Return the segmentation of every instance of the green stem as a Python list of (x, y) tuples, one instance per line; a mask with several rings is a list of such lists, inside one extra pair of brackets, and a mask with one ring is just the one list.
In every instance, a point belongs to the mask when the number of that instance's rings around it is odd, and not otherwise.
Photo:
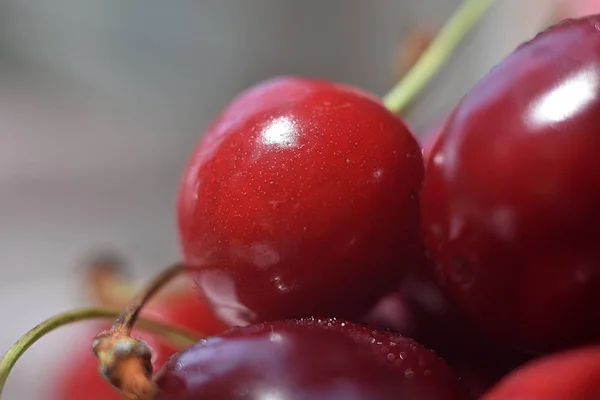
[(439, 71), (462, 41), (475, 26), (489, 7), (493, 4), (495, 0), (465, 0), (453, 14), (439, 33), (414, 65), (401, 80), (383, 99), (385, 106), (398, 115), (430, 81)]
[(180, 263), (176, 263), (163, 271), (159, 274), (130, 300), (125, 308), (118, 317), (113, 324), (112, 331), (118, 331), (129, 336), (144, 305), (162, 288), (185, 270), (185, 265)]
[[(74, 322), (92, 319), (102, 318), (107, 319), (115, 319), (122, 313), (102, 308), (82, 308), (53, 316), (35, 327), (19, 339), (5, 354), (0, 362), (0, 398), (9, 374), (20, 357), (36, 342), (46, 334), (60, 327)], [(201, 338), (200, 335), (181, 328), (171, 326), (167, 324), (143, 318), (139, 318), (139, 326), (144, 329), (154, 332), (167, 339), (172, 343), (180, 348), (184, 348), (196, 342)]]

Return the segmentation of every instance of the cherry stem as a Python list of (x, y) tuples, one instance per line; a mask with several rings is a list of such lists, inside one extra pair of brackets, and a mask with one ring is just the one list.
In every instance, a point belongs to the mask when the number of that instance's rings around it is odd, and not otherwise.
[(109, 255), (104, 255), (91, 260), (85, 268), (85, 276), (84, 280), (87, 290), (87, 295), (94, 304), (99, 306), (112, 308), (123, 309), (130, 300), (137, 292), (139, 287), (130, 280), (127, 275), (127, 271), (124, 266), (124, 262), (115, 256)]
[[(131, 281), (121, 268), (105, 264), (92, 263), (87, 266), (86, 270), (85, 283), (87, 287), (87, 297), (92, 301), (95, 306), (120, 309), (124, 309), (131, 300), (139, 291), (143, 287), (138, 284)], [(182, 279), (176, 282), (169, 280), (169, 286), (161, 289), (160, 293), (155, 293), (147, 304), (147, 307), (153, 300), (162, 303), (167, 302), (177, 298), (180, 292), (187, 289), (189, 282), (187, 279)]]
[(110, 330), (99, 333), (95, 338), (92, 344), (92, 349), (99, 362), (99, 371), (112, 385), (124, 395), (134, 399), (147, 400), (154, 398), (158, 389), (152, 378), (153, 369), (152, 360), (152, 350), (145, 341), (131, 337), (131, 332), (144, 305), (162, 288), (185, 270), (184, 264), (178, 263), (164, 270), (133, 297), (119, 316), (115, 320)]
[(111, 329), (112, 332), (118, 332), (121, 334), (129, 336), (142, 308), (155, 294), (158, 291), (175, 277), (184, 271), (184, 265), (180, 263), (177, 263), (163, 271), (152, 280), (151, 282), (135, 295), (115, 321)]
[[(8, 350), (0, 361), (0, 398), (10, 372), (20, 357), (35, 343), (46, 334), (56, 329), (74, 322), (100, 318), (109, 319), (119, 318), (120, 312), (102, 308), (81, 308), (56, 315), (41, 323), (24, 335)], [(155, 333), (165, 338), (172, 344), (179, 348), (185, 348), (195, 343), (202, 337), (186, 329), (172, 326), (171, 325), (145, 318), (139, 318), (139, 324), (141, 328)]]
[(383, 97), (383, 103), (389, 110), (397, 114), (401, 113), (405, 108), (435, 76), (445, 64), (468, 33), (474, 28), (488, 8), (493, 4), (495, 0), (465, 0), (448, 20), (436, 37), (406, 74), (391, 90), (388, 94)]

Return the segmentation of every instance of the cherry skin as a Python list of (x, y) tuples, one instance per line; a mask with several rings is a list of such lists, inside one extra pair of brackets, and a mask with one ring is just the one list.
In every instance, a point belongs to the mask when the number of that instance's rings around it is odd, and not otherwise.
[(600, 398), (600, 346), (580, 348), (540, 358), (513, 372), (499, 383), (482, 398), (482, 400), (509, 400), (524, 399), (562, 400), (566, 399), (573, 400), (595, 400)]
[(420, 139), (420, 143), (422, 148), (422, 152), (425, 166), (427, 164), (432, 150), (437, 140), (443, 131), (444, 126), (449, 116), (445, 116), (444, 118), (438, 121), (431, 127), (424, 132)]
[[(411, 306), (407, 301), (404, 295), (400, 291), (396, 291), (381, 299), (366, 315), (358, 320), (359, 322), (385, 329), (392, 330), (401, 334), (407, 337), (414, 338), (418, 335), (420, 328), (416, 320), (415, 313)], [(404, 278), (404, 282), (408, 278)]]
[[(90, 330), (72, 343), (73, 349), (67, 354), (56, 376), (56, 385), (50, 389), (54, 400), (121, 400), (122, 396), (100, 374), (98, 370), (98, 361), (91, 350), (92, 339), (100, 332), (110, 328), (109, 324), (91, 324)], [(201, 300), (194, 288), (188, 285), (188, 289), (180, 290), (167, 298), (152, 303), (142, 310), (142, 315), (173, 325), (181, 326), (193, 331), (208, 335), (215, 334), (224, 330), (226, 326), (213, 315), (207, 304)], [(156, 335), (149, 332), (134, 329), (133, 336), (145, 340), (154, 351), (153, 370), (158, 370), (177, 350)]]
[(387, 110), (378, 99), (355, 88), (326, 81), (284, 76), (252, 87), (234, 100), (210, 126), (195, 150), (183, 177), (178, 204), (179, 233), (185, 260), (194, 272), (193, 277), (220, 316), (233, 325), (313, 315), (349, 317), (360, 316), (399, 282), (405, 269), (419, 256), (418, 196), (424, 168), (418, 144), (402, 120)]
[(496, 67), (465, 96), (449, 118), (427, 164), (422, 195), (422, 219), (427, 247), (435, 262), (440, 281), (449, 291), (462, 310), (477, 326), (497, 339), (523, 349), (540, 352), (566, 347), (600, 338), (600, 314), (596, 311), (600, 300), (600, 203), (600, 84), (600, 16), (565, 22), (549, 29), (521, 46)]
[(411, 340), (389, 332), (377, 331), (373, 328), (331, 319), (307, 319), (268, 323), (236, 328), (203, 341), (171, 358), (156, 375), (156, 381), (163, 393), (162, 399), (184, 400), (189, 399), (218, 398), (224, 400), (260, 400), (277, 395), (280, 400), (321, 399), (401, 399), (428, 400), (464, 398), (457, 378), (435, 354)]
[(204, 335), (212, 335), (226, 330), (229, 327), (217, 317), (213, 312), (210, 306), (198, 291), (198, 287), (188, 282), (171, 292), (165, 297), (156, 299), (159, 301), (151, 301), (148, 308), (142, 309), (142, 315), (154, 316), (172, 325), (176, 325), (186, 328)]
[(415, 339), (423, 345), (434, 350), (461, 376), (463, 384), (468, 390), (472, 398), (479, 398), (483, 393), (511, 370), (529, 360), (527, 355), (493, 342), (476, 330), (460, 312), (444, 290), (435, 282), (431, 272), (425, 269), (418, 269), (410, 272), (396, 292), (388, 296), (378, 304), (376, 308), (369, 313), (366, 319), (370, 324), (392, 329), (404, 335)]
[(368, 344), (376, 357), (393, 368), (405, 383), (427, 389), (427, 393), (431, 398), (448, 400), (465, 398), (465, 391), (458, 377), (448, 366), (444, 360), (433, 351), (423, 346), (416, 341), (390, 330), (378, 328), (368, 325), (330, 318), (318, 318), (310, 317), (279, 322), (279, 324), (287, 324), (293, 327), (297, 326), (305, 328), (335, 331), (359, 343)]

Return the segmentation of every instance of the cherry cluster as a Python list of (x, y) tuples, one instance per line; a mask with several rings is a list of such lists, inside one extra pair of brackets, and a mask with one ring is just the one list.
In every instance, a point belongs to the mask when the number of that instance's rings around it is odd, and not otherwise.
[[(153, 400), (292, 400), (441, 400), (486, 399), (600, 400), (600, 62), (600, 15), (561, 22), (518, 47), (462, 98), (424, 150), (405, 122), (379, 99), (358, 88), (335, 82), (297, 77), (280, 77), (258, 84), (236, 97), (206, 130), (183, 175), (178, 204), (178, 224), (185, 269), (198, 291), (186, 300), (167, 307), (166, 315), (186, 315), (167, 319), (208, 335), (180, 352), (162, 345), (156, 348)], [(118, 386), (128, 379), (125, 368), (110, 370), (111, 381)], [(101, 360), (119, 358), (95, 350)]]

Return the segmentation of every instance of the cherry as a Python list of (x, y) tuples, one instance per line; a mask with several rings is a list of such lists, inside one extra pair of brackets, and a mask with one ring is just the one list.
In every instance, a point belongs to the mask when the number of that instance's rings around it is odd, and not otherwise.
[(503, 380), (484, 396), (482, 400), (540, 399), (547, 400), (596, 400), (600, 398), (600, 346), (580, 348), (540, 358), (515, 371)]
[(204, 298), (198, 293), (197, 286), (185, 283), (187, 284), (179, 287), (179, 290), (169, 293), (168, 296), (150, 304), (150, 307), (146, 309), (142, 310), (142, 315), (146, 315), (145, 310), (148, 310), (148, 316), (154, 316), (166, 322), (186, 328), (205, 335), (210, 335), (222, 332), (228, 326), (215, 316), (211, 308)]
[(369, 344), (373, 352), (382, 362), (388, 364), (397, 371), (402, 378), (410, 380), (411, 384), (429, 388), (431, 395), (438, 399), (454, 399), (463, 398), (464, 392), (457, 376), (435, 352), (424, 347), (416, 341), (389, 330), (378, 329), (372, 326), (337, 319), (309, 317), (305, 318), (280, 322), (292, 326), (299, 326), (305, 328), (330, 330), (339, 332), (357, 342)]
[(294, 77), (282, 77), (264, 82), (248, 90), (235, 99), (209, 127), (195, 151), (183, 178), (178, 207), (179, 232), (186, 263), (195, 271), (193, 277), (218, 314), (230, 323), (239, 324), (313, 315), (355, 318), (365, 312), (387, 292), (394, 289), (405, 271), (419, 256), (418, 194), (423, 173), (423, 162), (418, 144), (402, 120), (386, 109), (378, 99), (356, 88), (326, 81)]
[(600, 15), (566, 22), (549, 29), (522, 45), (475, 86), (461, 101), (449, 118), (427, 164), (422, 195), (422, 218), (427, 247), (435, 262), (441, 283), (447, 288), (462, 310), (477, 326), (497, 339), (531, 351), (544, 351), (562, 348), (600, 338), (600, 314), (596, 311), (600, 300), (600, 251), (596, 244), (600, 238), (600, 157), (600, 137), (596, 132), (600, 127), (600, 38), (598, 31)]
[(422, 344), (434, 350), (447, 361), (454, 370), (458, 372), (473, 398), (477, 398), (485, 391), (511, 370), (529, 360), (528, 356), (490, 341), (473, 327), (459, 311), (443, 289), (436, 284), (428, 269), (413, 270), (403, 281), (399, 289), (381, 301), (375, 309), (370, 312), (366, 319), (369, 323), (393, 329), (417, 340)]
[(415, 317), (415, 313), (411, 306), (400, 291), (396, 291), (381, 299), (363, 318), (359, 319), (359, 322), (397, 332), (407, 337), (415, 338), (419, 331), (419, 327)]
[(232, 329), (220, 335), (207, 339), (175, 356), (157, 373), (156, 381), (164, 393), (164, 399), (194, 399), (199, 398), (240, 399), (264, 399), (267, 394), (279, 395), (281, 399), (415, 399), (462, 399), (464, 395), (458, 379), (436, 354), (413, 341), (388, 331), (378, 331), (370, 327), (333, 319), (310, 319), (282, 321)]
[(163, 393), (157, 400), (212, 399), (232, 400), (237, 399), (252, 400), (273, 397), (289, 400), (338, 399), (360, 400), (373, 399), (397, 399), (401, 387), (392, 371), (379, 364), (366, 352), (364, 347), (334, 332), (302, 330), (288, 328), (239, 330), (222, 337), (209, 339), (171, 359), (158, 374), (157, 382)]
[(443, 130), (445, 124), (449, 116), (445, 116), (444, 118), (437, 122), (431, 127), (425, 131), (420, 140), (424, 162), (426, 166), (427, 164), (432, 150), (437, 140), (441, 134)]

